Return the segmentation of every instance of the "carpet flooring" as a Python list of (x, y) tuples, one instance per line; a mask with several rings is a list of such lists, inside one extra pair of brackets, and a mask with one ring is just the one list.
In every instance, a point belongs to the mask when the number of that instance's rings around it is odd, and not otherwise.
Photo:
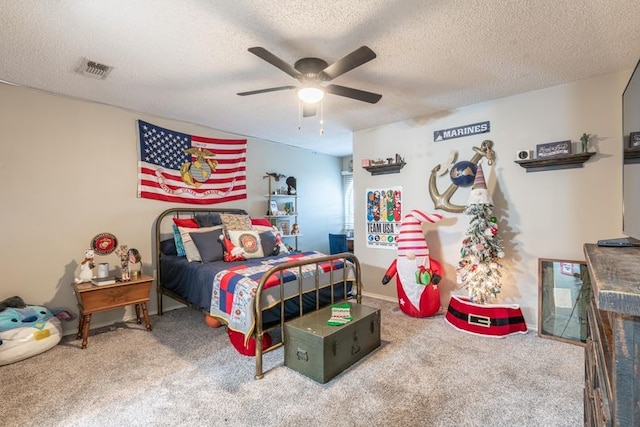
[(41, 425), (56, 426), (424, 426), (578, 426), (583, 424), (584, 351), (582, 347), (538, 337), (535, 332), (498, 339), (471, 335), (454, 329), (441, 316), (425, 319), (410, 318), (402, 313), (395, 303), (364, 297), (364, 304), (382, 309), (382, 346), (323, 386), (284, 366), (282, 348), (265, 355), (264, 367), (267, 372), (263, 380), (254, 380), (254, 358), (239, 355), (230, 344), (224, 328), (212, 329), (204, 324), (203, 315), (185, 307), (152, 318), (153, 332), (134, 322), (126, 322), (91, 332), (87, 349), (80, 350), (80, 341), (71, 336), (49, 351), (16, 363), (0, 367), (0, 424), (7, 426)]

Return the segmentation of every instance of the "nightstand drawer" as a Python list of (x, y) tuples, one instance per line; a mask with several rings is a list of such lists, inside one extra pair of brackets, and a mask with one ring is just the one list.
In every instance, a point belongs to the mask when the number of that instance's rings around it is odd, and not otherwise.
[(146, 282), (126, 284), (127, 285), (119, 284), (116, 286), (107, 286), (82, 293), (82, 305), (84, 313), (90, 313), (100, 311), (107, 310), (121, 306), (139, 303), (139, 302), (148, 301), (152, 282), (148, 281)]

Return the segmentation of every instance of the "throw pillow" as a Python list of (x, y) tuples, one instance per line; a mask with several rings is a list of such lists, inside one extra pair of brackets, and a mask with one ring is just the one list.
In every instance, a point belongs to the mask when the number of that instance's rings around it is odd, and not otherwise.
[(200, 254), (190, 234), (191, 233), (202, 233), (212, 231), (217, 229), (222, 231), (222, 226), (215, 226), (217, 227), (194, 228), (190, 228), (178, 227), (182, 240), (187, 259), (190, 262), (198, 261), (202, 261)]
[(200, 227), (209, 227), (213, 226), (222, 225), (222, 220), (219, 213), (215, 213), (211, 212), (212, 213), (197, 213), (195, 216), (195, 220)]
[(174, 217), (173, 221), (175, 225), (180, 227), (195, 228), (199, 228), (200, 226), (194, 218), (180, 218)]
[(174, 223), (172, 226), (177, 255), (180, 256), (185, 256), (186, 254), (179, 229)]
[(234, 246), (244, 249), (244, 256), (246, 259), (255, 258), (260, 258), (264, 257), (264, 254), (258, 232), (251, 230), (228, 230), (230, 240)]
[(176, 218), (172, 218), (174, 223), (172, 228), (178, 257), (179, 256), (186, 256), (184, 246), (180, 232), (178, 227), (193, 228), (199, 228), (198, 223), (192, 218)]
[(173, 256), (177, 255), (177, 249), (175, 241), (175, 238), (170, 238), (161, 241), (161, 253), (167, 255), (173, 255)]
[(278, 230), (273, 227), (274, 226), (268, 225), (270, 226), (260, 225), (253, 225), (253, 230), (257, 231), (261, 233), (267, 231), (271, 231)]
[(223, 247), (219, 239), (223, 229), (217, 229), (215, 230), (201, 233), (192, 231), (189, 234), (198, 250), (202, 262), (205, 263), (221, 260), (224, 258)]
[(222, 213), (220, 215), (222, 222), (227, 230), (252, 230), (251, 220), (249, 215), (237, 214), (230, 214)]
[[(259, 234), (263, 252), (265, 256), (269, 256), (276, 255), (276, 238), (275, 234), (271, 231), (266, 231)], [(277, 250), (279, 253), (279, 246)]]
[(252, 226), (262, 226), (271, 227), (272, 225), (269, 219), (265, 218), (251, 218), (251, 222)]

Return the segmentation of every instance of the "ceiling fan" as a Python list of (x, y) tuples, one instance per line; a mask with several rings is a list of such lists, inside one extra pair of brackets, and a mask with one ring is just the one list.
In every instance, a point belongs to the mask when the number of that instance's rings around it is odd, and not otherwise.
[(328, 82), (376, 58), (376, 54), (367, 46), (362, 46), (330, 65), (322, 59), (310, 57), (300, 59), (292, 66), (264, 48), (260, 47), (252, 47), (247, 50), (301, 82), (301, 86), (288, 85), (238, 93), (237, 95), (244, 96), (277, 91), (297, 89), (299, 98), (303, 101), (303, 117), (308, 117), (316, 114), (316, 108), (315, 104), (321, 100), (326, 92), (332, 94), (374, 104), (380, 100), (383, 95), (348, 87), (332, 84), (324, 85)]

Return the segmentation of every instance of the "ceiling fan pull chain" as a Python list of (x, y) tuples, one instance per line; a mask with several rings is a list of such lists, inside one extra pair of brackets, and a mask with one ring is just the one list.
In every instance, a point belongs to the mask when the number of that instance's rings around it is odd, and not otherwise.
[(321, 100), (320, 103), (320, 135), (324, 135), (324, 131), (323, 124), (324, 126), (323, 105), (323, 100)]
[(300, 132), (301, 128), (301, 118), (303, 113), (302, 106), (302, 101), (298, 99), (298, 111), (299, 109), (298, 116), (298, 129)]

